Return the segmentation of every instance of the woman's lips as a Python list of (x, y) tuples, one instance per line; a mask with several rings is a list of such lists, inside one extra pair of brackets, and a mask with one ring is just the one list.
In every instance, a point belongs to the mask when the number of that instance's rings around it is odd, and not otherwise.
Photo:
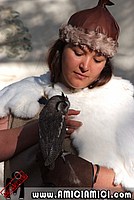
[(74, 72), (77, 78), (82, 79), (82, 80), (88, 77), (88, 76), (85, 75), (78, 72)]

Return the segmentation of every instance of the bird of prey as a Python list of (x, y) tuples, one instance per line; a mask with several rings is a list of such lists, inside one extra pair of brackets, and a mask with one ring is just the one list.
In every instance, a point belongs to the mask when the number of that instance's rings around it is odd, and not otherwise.
[(45, 167), (46, 166), (53, 168), (55, 163), (56, 158), (62, 153), (62, 145), (65, 135), (66, 131), (65, 116), (68, 111), (69, 107), (70, 107), (70, 103), (67, 97), (62, 92), (62, 95), (56, 95), (50, 98), (46, 104), (41, 111), (39, 117), (39, 144), (42, 155), (43, 157)]

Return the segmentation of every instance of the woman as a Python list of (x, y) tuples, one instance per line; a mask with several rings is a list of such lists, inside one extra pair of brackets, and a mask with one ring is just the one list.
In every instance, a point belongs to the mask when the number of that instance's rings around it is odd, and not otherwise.
[[(127, 88), (127, 92), (123, 92), (123, 95), (130, 96), (128, 99), (133, 106), (133, 95), (132, 93), (133, 87), (129, 82), (121, 80), (116, 80), (116, 78), (112, 77), (112, 68), (110, 62), (110, 58), (113, 57), (116, 52), (118, 44), (119, 27), (117, 23), (106, 7), (106, 5), (113, 5), (109, 0), (100, 0), (97, 6), (91, 9), (81, 11), (71, 16), (67, 25), (61, 27), (59, 38), (50, 50), (48, 58), (48, 63), (51, 74), (48, 73), (39, 77), (33, 77), (25, 79), (17, 83), (13, 84), (8, 88), (3, 89), (0, 94), (1, 98), (0, 102), (1, 108), (0, 113), (2, 118), (11, 112), (15, 116), (23, 118), (31, 118), (35, 116), (39, 110), (38, 100), (45, 94), (48, 98), (63, 91), (68, 96), (72, 106), (66, 118), (67, 128), (67, 135), (73, 134), (72, 136), (75, 147), (78, 147), (77, 138), (85, 132), (85, 128), (87, 128), (90, 123), (92, 128), (87, 130), (103, 132), (101, 128), (93, 129), (97, 126), (92, 126), (92, 122), (96, 124), (99, 117), (98, 110), (102, 109), (101, 113), (107, 111), (107, 107), (103, 109), (100, 105), (104, 104), (112, 98), (111, 92), (114, 96), (116, 92), (124, 91), (122, 84)], [(124, 190), (119, 183), (116, 187), (114, 184), (114, 177), (115, 175), (112, 169), (108, 169), (105, 167), (94, 166), (89, 162), (72, 154), (65, 157), (77, 172), (78, 177), (83, 181), (83, 185), (76, 184), (76, 183), (64, 178), (66, 173), (68, 178), (70, 174), (60, 157), (56, 162), (56, 167), (51, 171), (47, 171), (47, 176), (44, 181), (55, 185), (56, 186), (87, 186), (101, 189)], [(5, 130), (1, 131), (1, 138), (6, 137), (6, 140), (2, 140), (4, 144), (8, 141), (9, 147), (8, 145), (6, 157), (1, 155), (1, 160), (7, 159), (23, 150), (31, 145), (35, 144), (37, 140), (38, 128), (38, 122), (35, 121), (23, 127), (10, 130)], [(104, 123), (111, 123), (111, 117), (106, 118), (109, 114), (105, 116)], [(9, 141), (7, 137), (12, 131), (15, 138)], [(23, 140), (27, 131), (29, 139), (32, 135), (33, 140)], [(121, 100), (119, 101), (113, 100), (112, 106), (116, 104), (120, 105)], [(89, 108), (89, 104), (91, 101), (96, 103)], [(84, 166), (85, 173), (81, 173), (80, 169)], [(30, 159), (34, 154), (35, 150), (39, 148), (33, 149)], [(87, 118), (86, 110), (89, 110), (89, 118)], [(94, 155), (94, 147), (91, 152), (91, 155)], [(31, 174), (24, 168), (30, 177), (31, 179)], [(100, 98), (102, 103), (95, 100)], [(70, 146), (69, 144), (69, 150), (73, 151)], [(111, 91), (110, 88), (114, 89), (115, 92)], [(97, 109), (93, 110), (92, 111), (92, 106)], [(14, 164), (16, 165), (16, 160), (13, 160)], [(102, 97), (104, 94), (105, 96), (104, 101)], [(109, 92), (105, 95), (105, 90)], [(93, 117), (97, 117), (94, 122)], [(84, 157), (84, 152), (80, 156)], [(65, 150), (68, 145), (65, 144)], [(2, 151), (6, 151), (4, 147)], [(106, 98), (108, 94), (110, 96)], [(77, 168), (79, 163), (79, 168)]]

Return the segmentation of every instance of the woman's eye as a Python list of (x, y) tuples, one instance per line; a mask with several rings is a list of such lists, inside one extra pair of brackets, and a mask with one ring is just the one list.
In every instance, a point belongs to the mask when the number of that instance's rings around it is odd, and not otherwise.
[(93, 60), (97, 63), (101, 63), (103, 61), (95, 59)]
[(84, 55), (83, 54), (83, 52), (74, 51), (75, 55), (80, 56)]

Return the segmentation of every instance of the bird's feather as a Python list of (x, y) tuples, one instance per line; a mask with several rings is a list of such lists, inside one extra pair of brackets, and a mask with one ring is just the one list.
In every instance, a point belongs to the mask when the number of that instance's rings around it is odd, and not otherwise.
[(49, 166), (53, 164), (56, 159), (62, 151), (62, 145), (65, 135), (66, 131), (65, 118), (65, 114), (67, 113), (69, 106), (69, 102), (67, 98), (63, 95), (57, 95), (53, 97), (49, 99), (49, 100), (42, 110), (39, 117), (39, 142), (40, 146), (44, 161), (45, 166)]

